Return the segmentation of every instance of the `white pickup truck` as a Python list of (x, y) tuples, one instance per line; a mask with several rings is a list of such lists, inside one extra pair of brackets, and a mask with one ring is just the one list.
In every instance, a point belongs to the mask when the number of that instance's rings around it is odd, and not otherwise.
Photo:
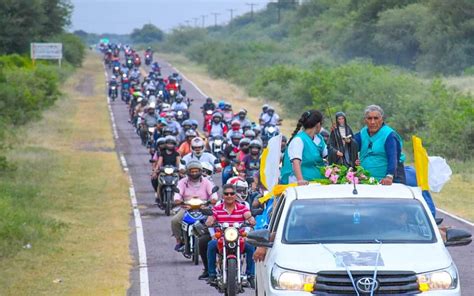
[(253, 245), (268, 248), (264, 261), (256, 264), (256, 295), (411, 295), (415, 294), (432, 295), (461, 295), (458, 271), (446, 247), (465, 245), (471, 243), (471, 234), (462, 230), (447, 229), (445, 239), (441, 235), (435, 220), (430, 213), (419, 189), (397, 184), (391, 186), (373, 185), (360, 185), (355, 188), (351, 185), (311, 185), (288, 188), (275, 202), (268, 229), (258, 230), (249, 233), (248, 240)]

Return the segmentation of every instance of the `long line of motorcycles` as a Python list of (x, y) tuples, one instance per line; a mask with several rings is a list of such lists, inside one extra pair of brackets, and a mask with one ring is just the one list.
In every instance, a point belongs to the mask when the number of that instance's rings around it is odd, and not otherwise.
[[(168, 136), (174, 136), (180, 144), (196, 135), (206, 139), (206, 149), (218, 159), (218, 163), (203, 163), (203, 174), (211, 180), (216, 177), (216, 168), (222, 164), (232, 166), (227, 177), (240, 176), (250, 188), (248, 196), (255, 198), (260, 194), (258, 186), (250, 186), (255, 180), (251, 177), (259, 168), (259, 160), (252, 164), (251, 172), (239, 170), (239, 159), (227, 159), (233, 156), (237, 158), (241, 141), (248, 145), (253, 140), (259, 140), (264, 147), (269, 138), (280, 133), (277, 125), (265, 125), (262, 130), (259, 125), (250, 122), (240, 112), (235, 115), (230, 104), (221, 102), (215, 105), (209, 97), (201, 108), (203, 117), (201, 122), (204, 132), (198, 130), (199, 122), (190, 118), (189, 108), (193, 100), (188, 97), (186, 91), (182, 86), (182, 77), (177, 73), (173, 73), (165, 78), (162, 74), (160, 65), (153, 61), (153, 53), (149, 48), (144, 52), (145, 62), (150, 71), (142, 78), (140, 54), (128, 45), (103, 44), (99, 47), (104, 56), (104, 63), (112, 73), (112, 77), (108, 83), (110, 100), (114, 101), (119, 97), (129, 108), (129, 121), (134, 127), (144, 146), (148, 149), (152, 166), (156, 161), (155, 152), (164, 144)], [(243, 292), (243, 287), (249, 286), (243, 268), (244, 245), (247, 225), (225, 223), (216, 227), (214, 236), (218, 239), (217, 282), (216, 288), (226, 295), (235, 295)], [(207, 216), (212, 214), (209, 204), (196, 197), (184, 203), (187, 209), (182, 221), (183, 255), (197, 265), (199, 264), (199, 237), (210, 232), (204, 225)], [(162, 166), (159, 175), (151, 181), (160, 198), (158, 204), (168, 217), (174, 212), (173, 196), (178, 191), (177, 184), (183, 173), (182, 167)], [(216, 117), (222, 117), (223, 133), (212, 133), (212, 124)], [(225, 131), (239, 136), (239, 142), (235, 143), (233, 136), (227, 138)], [(255, 208), (251, 213), (255, 216), (262, 212)], [(233, 125), (241, 116), (238, 129)], [(225, 154), (230, 149), (232, 156)], [(216, 186), (213, 193), (220, 189)], [(250, 198), (247, 202), (252, 203)]]

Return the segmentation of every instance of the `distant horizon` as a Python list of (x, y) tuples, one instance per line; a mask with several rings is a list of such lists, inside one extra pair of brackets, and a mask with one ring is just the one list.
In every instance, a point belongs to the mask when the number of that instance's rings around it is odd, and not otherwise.
[[(267, 3), (272, 2), (268, 0), (236, 1), (210, 0), (174, 0), (172, 5), (166, 3), (170, 1), (158, 0), (140, 0), (132, 2), (125, 0), (70, 0), (74, 6), (71, 21), (70, 31), (82, 30), (88, 33), (105, 34), (117, 34), (124, 35), (129, 34), (136, 28), (140, 28), (144, 25), (150, 23), (167, 32), (180, 25), (186, 25), (186, 24), (202, 26), (202, 15), (205, 15), (204, 26), (209, 26), (214, 25), (215, 21), (213, 13), (220, 13), (217, 17), (217, 25), (227, 24), (230, 20), (230, 11), (227, 9), (236, 9), (233, 13), (234, 17), (250, 12), (250, 6), (246, 3), (253, 3), (257, 4), (254, 8), (255, 11), (265, 8)], [(131, 8), (136, 8), (136, 12), (130, 14)], [(123, 16), (126, 11), (129, 15)]]

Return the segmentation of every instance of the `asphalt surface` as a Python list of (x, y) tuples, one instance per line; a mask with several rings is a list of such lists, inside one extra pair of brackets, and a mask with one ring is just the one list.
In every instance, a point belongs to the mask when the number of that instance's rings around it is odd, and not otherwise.
[[(150, 169), (149, 156), (145, 148), (141, 145), (140, 140), (134, 129), (128, 122), (128, 107), (119, 99), (112, 103), (112, 107), (119, 137), (117, 144), (118, 151), (124, 155), (132, 178), (142, 219), (146, 247), (149, 278), (150, 295), (220, 295), (216, 289), (197, 279), (202, 270), (202, 264), (195, 266), (181, 254), (174, 251), (175, 240), (171, 236), (170, 221), (171, 217), (166, 217), (163, 211), (158, 209), (154, 202), (154, 193), (150, 183)], [(463, 295), (474, 295), (474, 271), (474, 244), (462, 247), (450, 247), (449, 251), (459, 270)], [(130, 273), (130, 279), (131, 285), (128, 291), (127, 295), (140, 295), (140, 282), (136, 236), (134, 230), (130, 235), (130, 249), (135, 263)], [(194, 101), (191, 107), (191, 117), (201, 123), (202, 117), (199, 107), (204, 103), (205, 97), (189, 80), (183, 79), (182, 86)], [(445, 218), (443, 225), (467, 230), (474, 234), (474, 227), (444, 215), (438, 215)], [(175, 70), (166, 62), (155, 55), (162, 68), (163, 76), (168, 75)], [(130, 222), (131, 229), (135, 230), (133, 216)], [(253, 290), (247, 289), (245, 295), (253, 295)], [(420, 254), (421, 259), (424, 254)]]

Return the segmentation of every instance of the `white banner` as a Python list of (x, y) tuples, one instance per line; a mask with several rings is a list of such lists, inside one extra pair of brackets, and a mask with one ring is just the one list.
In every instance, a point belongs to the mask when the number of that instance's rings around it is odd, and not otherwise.
[(62, 59), (63, 56), (62, 51), (62, 43), (31, 43), (31, 59)]

